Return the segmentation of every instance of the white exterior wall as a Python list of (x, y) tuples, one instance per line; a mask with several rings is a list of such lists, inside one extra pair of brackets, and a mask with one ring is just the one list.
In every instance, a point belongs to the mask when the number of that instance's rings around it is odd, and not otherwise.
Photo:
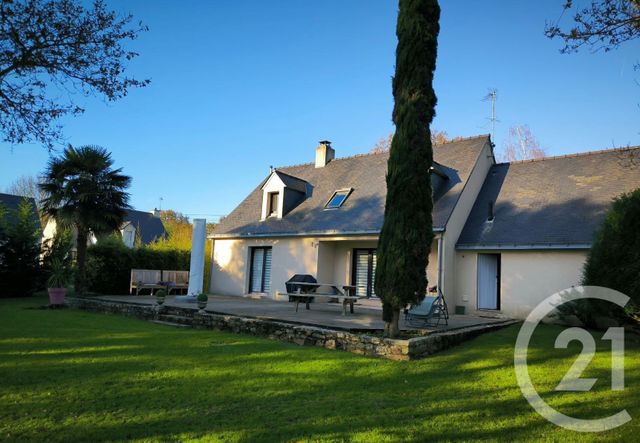
[[(330, 262), (324, 264), (330, 267), (332, 273), (329, 279), (322, 282), (334, 282), (341, 285), (348, 285), (352, 283), (351, 279), (352, 275), (353, 261), (353, 249), (376, 249), (378, 244), (377, 239), (373, 240), (343, 241), (332, 242), (334, 254)], [(319, 271), (322, 272), (322, 267)]]
[[(521, 319), (525, 318), (534, 307), (545, 298), (563, 289), (580, 284), (583, 265), (586, 258), (586, 252), (580, 251), (510, 251), (501, 253), (501, 300), (499, 312), (507, 316)], [(459, 295), (456, 304), (465, 305), (467, 313), (477, 310), (477, 253), (472, 251), (457, 251), (457, 280)], [(491, 254), (497, 251), (486, 251)]]
[[(347, 285), (352, 283), (353, 249), (362, 249), (377, 248), (378, 242), (376, 237), (362, 237), (356, 240), (345, 237), (321, 238), (309, 237), (299, 238), (294, 237), (278, 239), (253, 239), (249, 240), (233, 239), (215, 239), (212, 251), (213, 256), (209, 292), (224, 295), (245, 295), (249, 292), (250, 248), (257, 246), (272, 246), (271, 290), (268, 296), (275, 297), (278, 292), (286, 292), (285, 283), (293, 274), (310, 274), (316, 277), (319, 282)], [(433, 242), (430, 257), (430, 264), (427, 271), (430, 286), (436, 285), (438, 272), (437, 241)]]
[[(456, 255), (456, 296), (454, 300), (455, 305), (460, 305), (464, 306), (467, 314), (477, 310), (477, 253), (470, 251), (458, 251)], [(449, 302), (449, 307), (450, 311), (454, 312), (454, 306)]]
[(487, 143), (482, 150), (453, 211), (446, 226), (446, 230), (443, 235), (443, 280), (441, 289), (446, 299), (448, 304), (452, 305), (459, 302), (460, 290), (458, 283), (459, 275), (458, 265), (456, 262), (456, 244), (479, 193), (490, 168), (495, 163), (490, 145)]
[[(123, 242), (127, 247), (132, 248), (134, 247), (135, 243), (136, 228), (131, 224), (127, 224), (124, 229), (120, 230)], [(128, 242), (128, 237), (130, 240), (130, 242)], [(129, 235), (130, 237), (127, 236)]]
[(209, 292), (224, 295), (243, 295), (249, 292), (250, 248), (257, 246), (272, 246), (271, 292), (267, 295), (274, 296), (278, 292), (285, 292), (285, 282), (294, 274), (301, 273), (317, 275), (318, 247), (318, 241), (313, 238), (284, 238), (280, 239), (215, 239), (213, 247), (213, 256)]
[(525, 318), (538, 303), (547, 297), (563, 289), (580, 284), (583, 266), (586, 259), (586, 252), (572, 251), (570, 252), (511, 252), (502, 254), (501, 285), (503, 296), (501, 302), (501, 307), (504, 313), (515, 318)]

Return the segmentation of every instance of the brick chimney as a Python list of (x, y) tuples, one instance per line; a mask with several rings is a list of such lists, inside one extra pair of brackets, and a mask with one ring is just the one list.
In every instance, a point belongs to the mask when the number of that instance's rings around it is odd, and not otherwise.
[(315, 152), (315, 167), (320, 168), (326, 166), (329, 162), (335, 158), (335, 150), (331, 146), (331, 141), (324, 140), (319, 142), (319, 144)]

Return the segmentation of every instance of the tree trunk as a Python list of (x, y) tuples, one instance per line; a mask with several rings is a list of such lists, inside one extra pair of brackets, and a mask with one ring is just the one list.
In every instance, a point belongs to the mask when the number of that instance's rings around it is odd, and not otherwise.
[(390, 321), (385, 321), (384, 330), (384, 336), (391, 338), (397, 338), (400, 333), (399, 324), (400, 310), (394, 308), (391, 313), (391, 317)]
[(76, 263), (75, 286), (75, 293), (78, 295), (83, 295), (85, 290), (86, 280), (85, 270), (88, 233), (86, 230), (79, 228), (77, 230), (77, 245), (76, 243), (77, 251)]

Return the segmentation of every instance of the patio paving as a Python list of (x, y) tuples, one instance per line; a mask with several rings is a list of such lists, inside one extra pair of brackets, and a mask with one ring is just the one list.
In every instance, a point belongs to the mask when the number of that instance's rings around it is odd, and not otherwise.
[[(379, 300), (362, 300), (356, 305), (354, 314), (342, 315), (342, 305), (338, 303), (317, 302), (311, 304), (311, 310), (305, 310), (304, 304), (300, 305), (299, 311), (295, 313), (295, 304), (268, 298), (257, 298), (238, 296), (209, 295), (206, 311), (212, 313), (273, 320), (291, 323), (317, 326), (348, 331), (383, 331), (384, 324), (381, 318), (381, 306)], [(440, 331), (457, 329), (503, 322), (509, 319), (484, 317), (475, 315), (455, 315), (451, 314), (449, 320), (449, 326), (444, 326), (424, 328), (428, 331)], [(155, 297), (149, 296), (100, 296), (95, 298), (113, 301), (140, 304), (155, 304)], [(177, 301), (175, 297), (166, 297), (165, 305), (170, 306), (183, 307), (196, 309), (195, 304), (181, 301)], [(402, 317), (400, 323), (401, 330), (409, 330), (418, 329), (406, 325)]]

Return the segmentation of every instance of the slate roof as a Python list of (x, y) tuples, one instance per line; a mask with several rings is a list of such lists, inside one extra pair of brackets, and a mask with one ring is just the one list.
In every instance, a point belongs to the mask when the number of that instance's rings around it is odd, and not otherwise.
[[(496, 165), (490, 170), (456, 246), (460, 249), (471, 248), (477, 249), (542, 248), (588, 248), (614, 197), (640, 187), (640, 147), (593, 152), (528, 161), (500, 164)], [(495, 203), (493, 223), (487, 221), (490, 201)]]
[(276, 170), (275, 173), (282, 181), (286, 187), (296, 190), (305, 194), (307, 190), (307, 182), (298, 178), (282, 172), (281, 170)]
[[(0, 193), (0, 202), (5, 208), (11, 210), (17, 210), (20, 204), (26, 197), (9, 194)], [(32, 217), (33, 221), (37, 224), (38, 228), (41, 228), (41, 223), (37, 211), (35, 201), (33, 198), (29, 197), (27, 199), (31, 205), (32, 209)], [(11, 223), (15, 218), (10, 212), (7, 218)]]
[(125, 217), (125, 221), (121, 228), (123, 228), (129, 224), (133, 224), (136, 228), (137, 233), (139, 233), (141, 240), (143, 244), (148, 244), (157, 239), (163, 238), (166, 236), (166, 232), (161, 220), (149, 212), (133, 210), (127, 210), (127, 214)]
[[(228, 216), (221, 220), (212, 237), (217, 238), (270, 236), (275, 235), (303, 235), (379, 233), (382, 226), (386, 193), (387, 152), (334, 159), (323, 168), (316, 168), (314, 163), (278, 168), (277, 172), (307, 183), (308, 198), (281, 219), (270, 218), (261, 222), (262, 188), (268, 176)], [(444, 229), (451, 213), (483, 147), (490, 141), (487, 134), (444, 144), (434, 149), (434, 159), (438, 164), (438, 170), (449, 178), (447, 180), (433, 173), (434, 195), (434, 229)], [(353, 188), (353, 192), (339, 209), (325, 210), (324, 206), (337, 189)]]

